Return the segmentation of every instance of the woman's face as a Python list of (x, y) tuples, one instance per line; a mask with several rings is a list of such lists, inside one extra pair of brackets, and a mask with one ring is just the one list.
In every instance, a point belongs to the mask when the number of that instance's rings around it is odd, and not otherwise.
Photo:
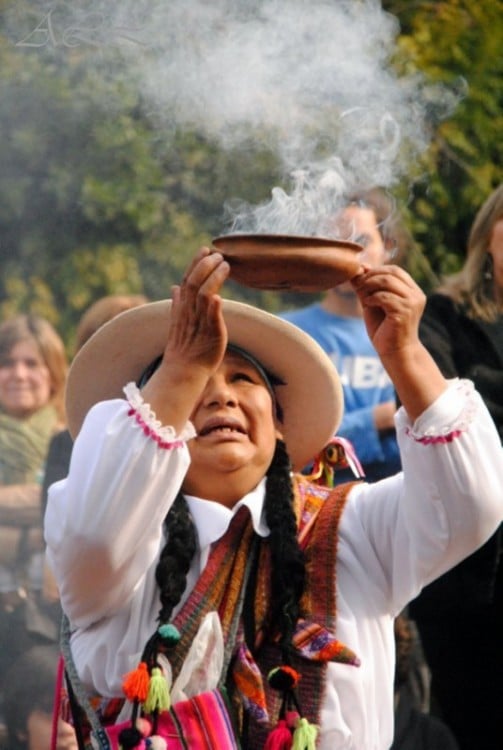
[(188, 442), (191, 462), (183, 487), (184, 492), (208, 499), (214, 500), (231, 507), (245, 494), (253, 489), (268, 470), (275, 448), (277, 438), (280, 434), (276, 426), (271, 395), (260, 374), (250, 362), (235, 352), (227, 352), (219, 369), (209, 380), (191, 418), (198, 436)]
[(0, 359), (0, 405), (6, 413), (13, 417), (21, 419), (29, 417), (49, 402), (51, 395), (51, 377), (50, 372), (43, 359), (35, 339), (25, 339), (14, 345), (7, 356)]
[(492, 257), (493, 263), (493, 275), (496, 292), (499, 299), (503, 301), (503, 219), (501, 219), (494, 224), (490, 239), (488, 251)]

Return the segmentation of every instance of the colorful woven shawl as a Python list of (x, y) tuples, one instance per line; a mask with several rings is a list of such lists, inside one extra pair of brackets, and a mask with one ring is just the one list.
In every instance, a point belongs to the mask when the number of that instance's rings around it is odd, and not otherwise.
[[(227, 686), (247, 709), (251, 719), (249, 736), (254, 739), (250, 747), (262, 748), (265, 735), (278, 716), (281, 698), (275, 691), (271, 690), (263, 676), (281, 661), (280, 652), (267, 630), (267, 615), (270, 596), (270, 557), (267, 539), (261, 540), (254, 532), (248, 508), (241, 508), (234, 518), (226, 533), (213, 548), (206, 566), (190, 596), (173, 621), (182, 636), (176, 647), (169, 650), (168, 656), (176, 679), (203, 617), (209, 612), (218, 610), (229, 661), (233, 657)], [(307, 582), (306, 591), (301, 603), (303, 617), (297, 624), (293, 641), (296, 651), (292, 665), (303, 675), (298, 690), (304, 715), (315, 724), (319, 719), (327, 661), (332, 660), (357, 665), (358, 660), (354, 653), (336, 640), (333, 632), (336, 613), (335, 586), (338, 525), (351, 484), (341, 485), (333, 489), (317, 486), (299, 475), (295, 480), (295, 510), (298, 522), (300, 544), (305, 549)], [(244, 643), (241, 613), (249, 570), (257, 555), (258, 559), (254, 603), (254, 618), (257, 636), (254, 644)]]
[[(206, 613), (217, 611), (220, 617), (226, 653), (220, 688), (229, 695), (235, 710), (234, 718), (240, 735), (246, 733), (248, 750), (263, 750), (268, 732), (277, 724), (282, 696), (270, 687), (264, 676), (281, 662), (281, 653), (272, 633), (266, 628), (270, 597), (270, 558), (268, 540), (258, 537), (254, 532), (249, 510), (244, 506), (237, 512), (224, 536), (213, 547), (207, 564), (189, 597), (173, 621), (181, 636), (180, 641), (167, 652), (175, 681)], [(293, 638), (294, 653), (290, 664), (301, 676), (297, 693), (303, 716), (312, 724), (318, 724), (325, 687), (327, 661), (334, 661), (357, 666), (359, 661), (356, 655), (335, 638), (336, 600), (336, 564), (339, 521), (352, 483), (340, 485), (333, 489), (320, 486), (299, 475), (294, 478), (294, 505), (298, 526), (298, 538), (306, 557), (306, 590), (301, 602), (302, 616), (297, 623)], [(174, 705), (169, 713), (159, 715), (159, 720), (176, 725), (178, 710), (193, 712), (190, 716), (184, 714), (183, 719), (196, 733), (205, 729), (200, 723), (201, 706), (212, 713), (212, 702), (222, 700), (217, 690), (190, 701)], [(246, 588), (251, 568), (256, 565), (254, 601), (255, 644), (245, 643), (242, 614)], [(224, 736), (231, 728), (224, 711), (217, 711), (219, 723), (213, 719), (210, 735)], [(101, 720), (108, 725), (113, 722), (122, 704), (122, 700), (114, 707), (107, 702), (98, 709)], [(121, 726), (108, 727), (112, 747), (116, 747)], [(207, 736), (208, 747), (221, 747), (220, 739), (212, 745)], [(247, 725), (245, 730), (243, 708), (246, 708)], [(71, 663), (70, 649), (64, 658)], [(235, 747), (230, 736), (228, 747)]]

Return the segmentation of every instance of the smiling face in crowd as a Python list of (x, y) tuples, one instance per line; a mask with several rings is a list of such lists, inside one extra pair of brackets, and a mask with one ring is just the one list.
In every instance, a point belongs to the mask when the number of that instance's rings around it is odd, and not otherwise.
[(8, 354), (0, 359), (0, 405), (8, 415), (21, 419), (28, 418), (48, 403), (51, 397), (51, 377), (49, 369), (46, 364), (34, 339), (27, 338), (20, 341), (13, 346)]

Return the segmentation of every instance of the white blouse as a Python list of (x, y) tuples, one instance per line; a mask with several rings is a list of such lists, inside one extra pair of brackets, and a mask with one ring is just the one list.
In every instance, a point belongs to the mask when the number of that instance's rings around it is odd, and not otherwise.
[[(396, 413), (396, 425), (404, 472), (374, 484), (361, 484), (352, 488), (339, 526), (336, 636), (360, 657), (361, 667), (329, 663), (327, 688), (322, 708), (319, 748), (323, 750), (388, 750), (393, 738), (394, 616), (428, 583), (483, 544), (503, 520), (503, 451), (490, 416), (470, 382), (454, 380), (443, 395), (412, 424), (403, 408)], [(129, 390), (138, 418), (128, 415), (128, 401), (114, 400), (97, 404), (89, 413), (74, 447), (68, 478), (51, 486), (45, 523), (48, 559), (57, 578), (62, 604), (72, 624), (72, 653), (81, 678), (91, 691), (107, 696), (120, 696), (122, 676), (136, 665), (145, 642), (155, 628), (159, 607), (155, 569), (164, 540), (161, 525), (180, 487), (190, 461), (185, 440), (193, 434), (191, 425), (178, 437), (155, 421), (149, 410)], [(200, 546), (188, 577), (186, 597), (207, 561), (210, 545), (223, 535), (235, 510), (191, 496), (188, 500), (196, 527)], [(264, 482), (239, 502), (249, 505), (256, 531), (265, 537), (269, 531), (262, 514)]]

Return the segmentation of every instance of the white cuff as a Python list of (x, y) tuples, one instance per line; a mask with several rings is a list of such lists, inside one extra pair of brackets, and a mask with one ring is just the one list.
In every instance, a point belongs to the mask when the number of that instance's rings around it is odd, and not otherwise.
[(130, 382), (125, 386), (123, 390), (129, 403), (140, 422), (149, 430), (149, 433), (157, 437), (162, 443), (169, 444), (181, 441), (186, 441), (196, 436), (196, 432), (191, 422), (187, 422), (180, 434), (177, 434), (173, 426), (164, 426), (157, 418), (155, 413), (147, 402), (145, 402), (140, 391), (134, 382)]
[(477, 399), (473, 383), (468, 380), (455, 378), (450, 380), (448, 387), (416, 420), (412, 426), (404, 413), (401, 417), (405, 416), (405, 421), (408, 421), (407, 434), (415, 440), (423, 442), (444, 442), (449, 441), (454, 437), (467, 430), (472, 421), (477, 410)]

